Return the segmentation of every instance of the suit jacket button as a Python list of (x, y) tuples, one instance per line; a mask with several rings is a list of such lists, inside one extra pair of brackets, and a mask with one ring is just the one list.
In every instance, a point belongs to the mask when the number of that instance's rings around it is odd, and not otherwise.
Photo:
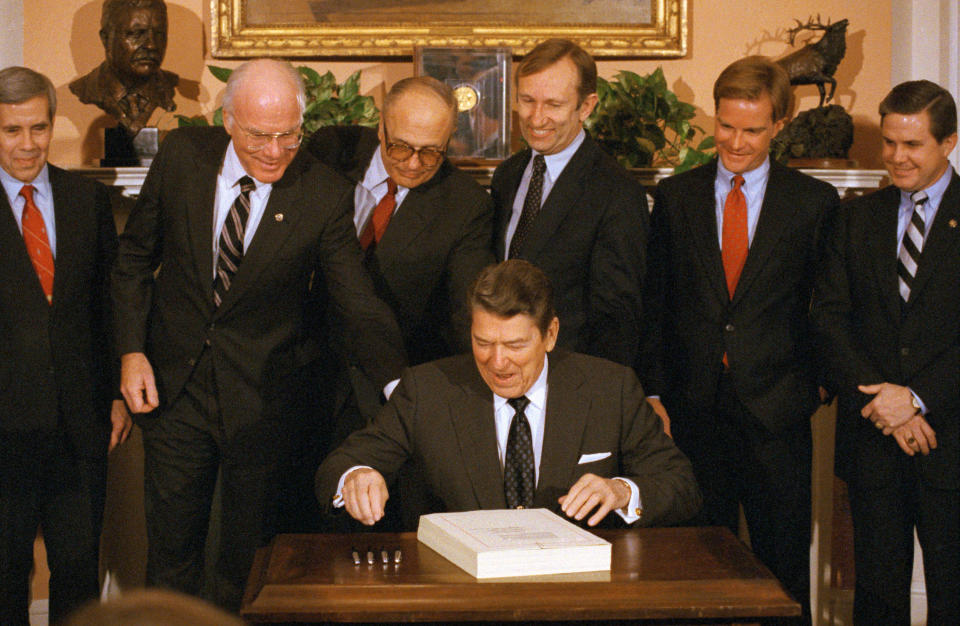
[(196, 361), (194, 358), (190, 358), (187, 362), (189, 366), (193, 367), (196, 363)]
[(905, 357), (909, 355), (909, 348), (907, 347), (902, 347), (900, 350), (900, 354)]
[(211, 346), (211, 341), (209, 337), (207, 337), (204, 342), (206, 346)]
[(724, 330), (727, 332), (733, 332), (735, 328), (733, 324), (729, 323), (725, 325)]

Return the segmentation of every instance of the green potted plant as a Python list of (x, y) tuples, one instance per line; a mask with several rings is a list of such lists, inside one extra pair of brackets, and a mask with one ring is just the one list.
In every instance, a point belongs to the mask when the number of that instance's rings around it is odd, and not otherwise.
[[(379, 112), (372, 97), (361, 95), (359, 90), (360, 70), (356, 71), (341, 84), (338, 84), (332, 72), (328, 71), (323, 75), (308, 67), (300, 66), (298, 70), (303, 77), (306, 89), (307, 103), (304, 113), (303, 127), (305, 134), (309, 135), (320, 127), (332, 125), (359, 125), (375, 127), (379, 124)], [(205, 126), (210, 124), (204, 116), (189, 117), (177, 115), (179, 126)], [(225, 83), (233, 71), (228, 68), (208, 66), (212, 74), (219, 80)], [(218, 107), (213, 114), (213, 125), (223, 125), (222, 108)]]
[[(696, 114), (693, 105), (681, 101), (668, 87), (661, 68), (657, 68), (651, 75), (643, 76), (625, 70), (617, 73), (613, 80), (598, 78), (598, 105), (585, 123), (586, 130), (626, 168), (673, 166), (678, 173), (709, 161), (713, 156), (714, 139), (691, 121)], [(697, 133), (705, 135), (695, 144)]]

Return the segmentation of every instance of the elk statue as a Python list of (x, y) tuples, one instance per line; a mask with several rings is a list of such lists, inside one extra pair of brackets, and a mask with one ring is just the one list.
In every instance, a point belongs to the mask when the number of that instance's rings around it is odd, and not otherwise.
[[(824, 26), (818, 14), (816, 24), (810, 17), (806, 25), (797, 20), (797, 27), (787, 30), (790, 34), (790, 44), (793, 45), (797, 34), (804, 30), (816, 31), (820, 30), (825, 32), (816, 43), (806, 45), (776, 62), (786, 70), (792, 85), (815, 84), (820, 92), (820, 107), (833, 98), (837, 86), (833, 75), (846, 52), (846, 32), (848, 20), (844, 19), (832, 24), (828, 21)], [(825, 83), (830, 83), (831, 87), (828, 97), (825, 91)]]

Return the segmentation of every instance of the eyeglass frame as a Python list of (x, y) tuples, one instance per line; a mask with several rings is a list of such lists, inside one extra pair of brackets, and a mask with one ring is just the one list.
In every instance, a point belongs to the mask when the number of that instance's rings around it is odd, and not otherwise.
[[(439, 167), (445, 158), (449, 143), (449, 138), (446, 146), (441, 149), (434, 146), (424, 146), (420, 148), (415, 148), (404, 142), (391, 142), (386, 128), (386, 124), (383, 125), (384, 142), (386, 146), (385, 153), (392, 159), (398, 162), (407, 162), (415, 153), (423, 167), (427, 169), (433, 169)], [(423, 158), (424, 151), (428, 151), (427, 154), (436, 153), (439, 155), (437, 162), (429, 166)], [(404, 158), (398, 158), (390, 155), (390, 151), (395, 148), (412, 151)]]
[[(298, 149), (302, 142), (304, 135), (302, 125), (299, 125), (296, 130), (291, 130), (271, 133), (267, 132), (249, 130), (234, 119), (233, 121), (241, 131), (245, 133), (250, 140), (267, 139), (263, 144), (258, 146), (247, 144), (246, 147), (249, 152), (257, 152), (264, 149), (272, 140), (276, 139), (279, 147), (283, 150), (293, 151)], [(297, 136), (296, 143), (290, 146), (285, 146), (280, 143), (282, 138), (296, 136)]]

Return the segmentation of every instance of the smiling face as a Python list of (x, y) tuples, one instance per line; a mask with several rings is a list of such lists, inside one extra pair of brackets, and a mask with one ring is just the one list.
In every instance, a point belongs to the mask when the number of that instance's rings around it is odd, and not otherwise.
[(224, 127), (233, 140), (235, 151), (246, 173), (262, 183), (274, 183), (280, 179), (296, 154), (297, 150), (284, 148), (276, 138), (271, 139), (259, 149), (250, 149), (253, 143), (252, 134), (289, 134), (297, 132), (302, 124), (295, 86), (280, 73), (267, 68), (256, 73), (252, 72), (238, 88), (230, 111), (224, 111)]
[(46, 96), (37, 96), (21, 103), (13, 104), (0, 104), (0, 167), (17, 180), (26, 183), (32, 182), (40, 172), (46, 162), (49, 144), (52, 136), (52, 120), (50, 119), (48, 102)]
[(502, 397), (513, 398), (524, 395), (538, 378), (543, 368), (544, 356), (555, 347), (560, 322), (554, 316), (545, 334), (541, 332), (532, 316), (520, 314), (505, 318), (476, 307), (472, 313), (471, 337), (473, 353), (477, 367), (481, 376), (491, 390)]
[(151, 6), (122, 9), (117, 16), (116, 23), (110, 31), (101, 35), (106, 51), (106, 55), (112, 69), (125, 83), (131, 83), (147, 79), (158, 71), (164, 57), (167, 41), (167, 22), (166, 13), (162, 4), (157, 3)]
[(925, 189), (937, 181), (949, 165), (948, 157), (958, 142), (956, 132), (939, 143), (930, 132), (930, 116), (925, 110), (914, 114), (889, 113), (882, 118), (881, 131), (883, 144), (882, 159), (893, 184), (902, 190), (910, 192)]
[(735, 174), (741, 174), (759, 167), (768, 155), (771, 141), (783, 127), (785, 120), (773, 121), (773, 105), (768, 93), (755, 100), (721, 98), (717, 106), (715, 132), (715, 142), (719, 156), (725, 168)]
[(532, 148), (545, 155), (558, 153), (568, 146), (576, 137), (584, 122), (596, 106), (597, 93), (590, 94), (578, 104), (579, 75), (575, 63), (569, 58), (565, 57), (540, 72), (520, 77), (517, 82), (518, 114), (522, 136)]

